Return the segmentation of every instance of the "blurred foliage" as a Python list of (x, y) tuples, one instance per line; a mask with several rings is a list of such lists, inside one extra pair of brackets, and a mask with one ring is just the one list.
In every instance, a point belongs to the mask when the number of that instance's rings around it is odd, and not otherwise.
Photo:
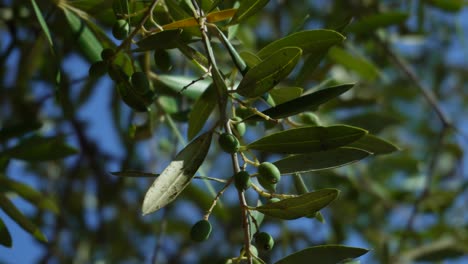
[[(255, 149), (254, 139), (277, 132), (278, 139), (262, 138), (266, 143), (295, 140), (284, 127), (343, 124), (361, 127), (370, 133), (358, 141), (339, 143), (356, 148), (348, 154), (318, 146), (324, 153), (296, 155), (297, 164), (307, 168), (298, 184), (298, 177), (284, 176), (276, 188), (279, 193), (302, 193), (325, 188), (337, 188), (340, 192), (338, 198), (320, 213), (287, 222), (252, 211), (251, 217), (274, 236), (276, 247), (258, 255), (268, 264), (294, 252), (304, 252), (299, 256), (291, 255), (279, 263), (291, 263), (292, 259), (310, 259), (313, 254), (337, 253), (328, 264), (368, 252), (355, 246), (372, 249), (365, 262), (383, 263), (438, 262), (468, 255), (467, 187), (468, 105), (468, 64), (462, 58), (468, 55), (467, 38), (459, 14), (466, 11), (466, 1), (380, 1), (368, 0), (338, 1), (241, 1), (237, 15), (230, 9), (239, 7), (236, 1), (198, 1), (209, 21), (217, 23), (226, 38), (212, 38), (211, 45), (221, 76), (230, 89), (240, 82), (244, 103), (233, 102), (226, 112), (246, 120), (245, 136), (236, 125), (234, 133), (240, 140), (242, 150)], [(214, 263), (239, 255), (243, 244), (241, 210), (234, 188), (228, 189), (212, 212), (213, 235), (201, 245), (190, 241), (190, 229), (206, 212), (223, 184), (201, 176), (227, 179), (234, 174), (227, 156), (213, 143), (204, 161), (194, 179), (175, 201), (151, 216), (140, 216), (143, 198), (153, 179), (192, 138), (213, 126), (223, 113), (212, 113), (220, 102), (212, 90), (220, 85), (213, 73), (213, 85), (207, 71), (213, 72), (189, 1), (34, 0), (6, 1), (0, 1), (0, 209), (39, 241), (43, 254), (38, 263), (93, 262), (103, 260), (110, 263)], [(16, 248), (15, 235), (5, 219), (0, 219), (0, 245)], [(112, 35), (115, 19), (124, 19), (130, 29), (119, 42)], [(306, 95), (319, 93), (326, 98), (327, 90), (347, 83), (357, 83), (320, 101)], [(288, 121), (277, 124), (259, 118), (250, 106)], [(306, 194), (280, 203), (316, 212), (315, 204), (299, 206), (293, 200), (304, 202)], [(25, 214), (14, 205), (19, 198), (34, 205), (34, 210)], [(257, 204), (258, 194), (249, 189), (246, 194), (249, 205)], [(278, 154), (260, 152), (258, 160), (278, 160)], [(134, 72), (145, 72), (150, 81), (137, 80)], [(277, 82), (269, 74), (285, 79), (272, 91)], [(270, 202), (258, 208), (277, 210)], [(291, 53), (285, 59), (277, 50), (286, 50)], [(152, 19), (144, 19), (153, 3)], [(288, 220), (288, 212), (274, 212)], [(276, 64), (291, 68), (279, 72)], [(0, 261), (9, 261), (8, 256), (0, 256)], [(278, 58), (266, 57), (274, 53)], [(112, 49), (105, 55), (103, 49)]]

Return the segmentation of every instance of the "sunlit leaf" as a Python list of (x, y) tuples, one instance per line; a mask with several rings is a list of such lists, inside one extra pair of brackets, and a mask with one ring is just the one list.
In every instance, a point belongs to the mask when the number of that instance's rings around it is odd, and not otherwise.
[[(262, 112), (264, 114), (271, 118), (276, 119), (282, 118), (294, 115), (310, 110), (315, 110), (319, 106), (324, 103), (332, 99), (337, 97), (352, 88), (355, 84), (344, 84), (342, 85), (336, 86), (317, 91), (313, 93), (299, 97), (290, 101), (285, 102), (274, 107), (268, 109)], [(262, 117), (255, 115), (245, 119), (248, 120), (261, 120)]]
[(294, 253), (276, 262), (275, 264), (287, 264), (306, 263), (313, 259), (315, 264), (335, 264), (350, 260), (361, 256), (367, 253), (369, 250), (360, 248), (350, 247), (342, 245), (322, 245), (320, 246), (310, 247)]
[(190, 140), (196, 136), (200, 131), (217, 105), (217, 99), (215, 87), (211, 84), (197, 100), (193, 105), (192, 109), (189, 115), (188, 130), (188, 139)]
[(243, 96), (252, 98), (260, 96), (271, 89), (283, 79), (289, 75), (289, 74), (294, 68), (298, 62), (302, 52), (299, 48), (293, 47), (287, 47), (277, 51), (260, 63), (248, 71), (240, 83), (236, 90), (237, 93)]
[(78, 150), (70, 146), (63, 141), (63, 139), (56, 137), (44, 138), (46, 137), (33, 136), (22, 141), (14, 147), (7, 149), (2, 153), (14, 159), (18, 159), (28, 161), (44, 161), (60, 159), (64, 158), (71, 155), (77, 154)]
[(47, 242), (47, 238), (36, 225), (32, 222), (18, 210), (14, 204), (2, 193), (0, 193), (0, 208), (4, 212), (20, 226), (26, 231), (34, 236), (38, 240), (42, 242)]
[(370, 153), (362, 150), (344, 147), (323, 151), (304, 154), (293, 155), (274, 162), (282, 174), (298, 173), (322, 170), (331, 169), (338, 167), (347, 165), (356, 162), (369, 156)]
[(377, 67), (370, 61), (363, 57), (358, 56), (354, 55), (343, 49), (335, 46), (330, 49), (328, 55), (332, 60), (339, 64), (340, 64), (348, 69), (353, 71), (357, 73), (361, 77), (370, 81), (373, 81), (380, 77), (381, 73)]
[(371, 153), (375, 155), (386, 154), (388, 154), (399, 150), (399, 148), (391, 143), (375, 136), (370, 134), (368, 134), (356, 141), (351, 143), (346, 146), (349, 147), (360, 149)]
[(277, 202), (265, 204), (254, 209), (268, 216), (286, 220), (296, 219), (301, 217), (310, 216), (314, 214), (329, 204), (337, 198), (339, 191), (335, 189), (323, 189), (316, 191), (305, 194), (292, 198), (288, 198)]
[(295, 47), (299, 47), (302, 51), (304, 55), (309, 54), (314, 57), (319, 56), (323, 56), (330, 47), (340, 43), (346, 38), (339, 33), (335, 31), (331, 30), (319, 29), (321, 30), (310, 30), (297, 32), (275, 41), (270, 43), (259, 51), (257, 55), (263, 59), (267, 57), (281, 48), (294, 46)]
[(186, 188), (203, 162), (208, 152), (211, 143), (212, 133), (208, 132), (203, 134), (190, 143), (182, 150), (178, 153), (174, 159), (155, 180), (147, 192), (144, 199), (142, 207), (143, 216), (158, 210), (176, 199), (179, 194)]
[(83, 53), (90, 62), (95, 62), (101, 60), (100, 54), (103, 48), (100, 41), (96, 37), (93, 32), (89, 29), (85, 22), (72, 12), (67, 9), (63, 9), (65, 17), (70, 27), (70, 29), (76, 41), (78, 46)]
[(12, 246), (12, 240), (11, 236), (7, 227), (4, 223), (2, 219), (0, 217), (0, 245), (2, 245), (8, 248), (11, 248)]
[(274, 103), (274, 105), (278, 105), (294, 99), (300, 97), (303, 91), (303, 88), (297, 87), (278, 87), (280, 88), (275, 88), (270, 90), (269, 93)]
[(296, 154), (299, 153), (308, 153), (328, 150), (349, 144), (359, 139), (368, 133), (366, 131), (360, 128), (343, 125), (336, 125), (327, 127), (316, 126), (296, 128), (275, 133), (264, 137), (246, 146), (245, 148), (263, 151), (267, 152)]
[(245, 1), (241, 1), (240, 5), (237, 11), (229, 24), (234, 24), (239, 23), (244, 21), (248, 18), (260, 11), (269, 1), (270, 0), (243, 0)]
[[(193, 81), (197, 79), (197, 77), (188, 77), (180, 75), (158, 75), (157, 80), (171, 89), (176, 92), (181, 92), (182, 88), (188, 85)], [(197, 99), (208, 87), (212, 82), (209, 80), (202, 80), (194, 83), (182, 92), (181, 94), (193, 99)]]
[(51, 48), (52, 50), (54, 46), (50, 32), (46, 22), (43, 17), (40, 9), (35, 0), (31, 0), (31, 3), (33, 7), (33, 9), (40, 25), (48, 41)]

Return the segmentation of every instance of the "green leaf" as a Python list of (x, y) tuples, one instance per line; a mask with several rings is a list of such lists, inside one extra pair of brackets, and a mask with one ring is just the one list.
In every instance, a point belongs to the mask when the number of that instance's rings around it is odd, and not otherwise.
[[(249, 232), (251, 236), (251, 240), (253, 238), (254, 234), (258, 232), (258, 230), (257, 226), (260, 227), (264, 219), (264, 214), (259, 212), (259, 211), (254, 210), (256, 211), (250, 211), (250, 218), (249, 220), (251, 221), (249, 227)], [(261, 206), (262, 204), (262, 203), (259, 199), (257, 202), (257, 206)]]
[(128, 2), (128, 0), (113, 0), (112, 7), (114, 14), (117, 19), (124, 19), (126, 15), (128, 15), (130, 12)]
[(177, 48), (178, 48), (180, 52), (190, 60), (196, 66), (201, 69), (204, 73), (208, 71), (209, 67), (209, 63), (207, 58), (204, 55), (188, 45), (180, 41), (176, 41)]
[(231, 25), (245, 21), (248, 18), (254, 15), (264, 7), (269, 1), (270, 0), (245, 0), (241, 1), (240, 5), (237, 11), (229, 24)]
[(371, 153), (375, 155), (386, 154), (401, 150), (398, 147), (389, 142), (370, 134), (367, 134), (356, 141), (351, 143), (346, 146), (349, 147), (360, 149)]
[(245, 62), (249, 68), (252, 68), (257, 65), (262, 61), (258, 56), (253, 53), (246, 51), (242, 51), (239, 53), (242, 58)]
[(264, 137), (248, 145), (244, 148), (276, 153), (286, 153), (291, 154), (304, 153), (308, 153), (327, 150), (346, 145), (359, 139), (368, 133), (366, 131), (360, 128), (343, 125), (336, 125), (327, 127), (315, 126), (296, 128), (275, 133)]
[(356, 162), (369, 156), (371, 153), (358, 149), (342, 147), (340, 148), (317, 152), (290, 156), (274, 162), (275, 166), (279, 169), (282, 174), (286, 174), (299, 173), (331, 169), (347, 165)]
[(177, 43), (180, 38), (182, 31), (180, 28), (175, 30), (165, 30), (159, 33), (153, 34), (138, 41), (136, 44), (139, 48), (134, 51), (147, 51), (159, 49), (172, 49), (178, 47), (178, 43)]
[(300, 49), (296, 47), (287, 47), (277, 51), (260, 63), (248, 71), (240, 83), (236, 90), (237, 93), (243, 96), (252, 98), (260, 96), (271, 89), (286, 77), (287, 77), (294, 68), (298, 62), (302, 53)]
[(77, 154), (78, 150), (66, 144), (62, 139), (58, 137), (54, 137), (48, 138), (37, 136), (33, 136), (22, 141), (15, 146), (4, 151), (4, 154), (12, 158), (17, 159), (28, 161), (45, 161), (61, 159), (71, 155)]
[(273, 203), (265, 204), (254, 209), (266, 215), (277, 218), (286, 220), (290, 220), (313, 215), (336, 199), (339, 193), (338, 189), (323, 189), (316, 191), (305, 194), (292, 198), (284, 199), (280, 201)]
[(449, 12), (456, 12), (460, 11), (466, 4), (466, 1), (462, 0), (426, 0), (424, 2), (443, 10)]
[(286, 264), (307, 263), (313, 259), (315, 264), (334, 264), (338, 263), (359, 257), (367, 253), (369, 250), (360, 248), (350, 247), (345, 246), (341, 245), (322, 245), (320, 246), (310, 247), (294, 253), (276, 262), (275, 264)]
[(278, 87), (280, 88), (275, 88), (269, 91), (269, 93), (275, 105), (281, 104), (294, 99), (297, 98), (302, 95), (303, 89), (304, 88), (296, 87)]
[(369, 15), (361, 18), (356, 22), (350, 25), (348, 28), (349, 31), (358, 34), (368, 34), (373, 32), (377, 29), (394, 25), (400, 24), (405, 22), (408, 17), (408, 14), (403, 12), (386, 12), (388, 13), (375, 14)]
[(76, 15), (70, 11), (64, 8), (65, 17), (70, 27), (72, 33), (76, 40), (78, 46), (88, 60), (92, 63), (96, 62), (101, 60), (100, 54), (103, 48), (100, 41), (96, 37), (94, 34), (82, 20)]
[(34, 205), (41, 209), (45, 209), (57, 214), (59, 213), (59, 209), (55, 201), (51, 199), (44, 196), (44, 195), (33, 188), (23, 183), (22, 183), (8, 179), (5, 177), (0, 177), (0, 185), (7, 190), (11, 191), (17, 194)]
[(174, 159), (155, 180), (147, 192), (144, 199), (142, 207), (143, 216), (158, 210), (176, 199), (179, 194), (186, 188), (203, 162), (208, 152), (211, 143), (212, 133), (208, 132), (203, 134), (190, 143), (182, 150), (178, 153)]
[[(229, 40), (224, 34), (218, 27), (214, 26), (215, 33), (216, 33), (220, 41), (221, 41), (228, 51), (230, 55), (232, 60), (236, 66), (244, 77), (249, 69), (247, 65), (240, 55), (234, 47), (230, 42)], [(210, 27), (210, 29), (212, 28), (214, 27)]]
[(42, 13), (40, 9), (35, 0), (31, 0), (31, 3), (36, 16), (41, 27), (41, 28), (46, 36), (47, 39), (52, 50), (53, 50), (54, 45), (53, 44), (52, 38), (48, 27), (47, 24), (42, 15)]
[[(336, 86), (317, 91), (313, 93), (299, 97), (290, 101), (285, 102), (274, 107), (268, 109), (262, 112), (264, 114), (271, 118), (276, 119), (282, 118), (294, 115), (310, 110), (315, 110), (319, 106), (324, 103), (332, 99), (337, 97), (352, 88), (355, 84), (344, 84), (342, 85)], [(262, 116), (254, 115), (245, 120), (262, 120)]]
[(302, 51), (304, 55), (309, 54), (314, 57), (319, 57), (324, 55), (331, 46), (341, 43), (345, 38), (342, 34), (332, 30), (321, 29), (319, 30), (313, 30), (301, 31), (290, 35), (273, 42), (269, 44), (260, 50), (257, 55), (262, 59), (267, 57), (274, 52), (282, 48), (294, 46), (295, 47), (299, 47)]
[(128, 170), (124, 171), (114, 172), (110, 172), (112, 175), (120, 177), (132, 177), (130, 178), (137, 177), (158, 177), (160, 174), (149, 173), (140, 171)]
[(353, 71), (366, 80), (373, 81), (380, 77), (381, 73), (377, 67), (370, 61), (363, 57), (356, 56), (351, 54), (347, 51), (341, 48), (337, 47), (332, 47), (329, 51), (328, 56), (336, 63), (340, 64), (348, 69)]
[(0, 193), (0, 208), (11, 218), (20, 226), (26, 231), (31, 234), (37, 239), (42, 242), (47, 242), (47, 239), (45, 235), (41, 232), (39, 228), (34, 225), (28, 218), (24, 216), (8, 198), (2, 193)]
[[(156, 81), (159, 81), (159, 83), (164, 85), (171, 89), (175, 92), (179, 93), (182, 89), (184, 87), (191, 83), (192, 81), (197, 79), (197, 77), (187, 77), (180, 75), (158, 75)], [(194, 83), (182, 92), (182, 94), (188, 97), (193, 99), (197, 99), (208, 87), (212, 82), (209, 80), (202, 80)]]
[(204, 92), (196, 101), (193, 105), (192, 109), (189, 115), (188, 130), (188, 139), (190, 140), (194, 138), (200, 131), (217, 105), (217, 96), (215, 87), (211, 84)]
[(11, 139), (11, 138), (23, 136), (25, 134), (39, 129), (42, 127), (42, 123), (38, 121), (34, 120), (26, 120), (15, 124), (8, 125), (4, 127), (0, 130), (0, 142), (2, 142)]
[(2, 219), (0, 217), (0, 245), (2, 245), (8, 248), (11, 248), (12, 246), (12, 240), (11, 236), (7, 227), (4, 223)]
[(348, 117), (349, 118), (340, 119), (340, 123), (343, 123), (364, 128), (373, 134), (377, 134), (383, 130), (387, 127), (398, 124), (399, 120), (393, 116), (387, 114), (375, 112), (367, 112)]
[(442, 248), (435, 248), (431, 250), (428, 250), (415, 258), (414, 261), (423, 262), (442, 262), (447, 261), (451, 259), (459, 258), (468, 254), (468, 250), (462, 246), (458, 247), (455, 245), (454, 245)]

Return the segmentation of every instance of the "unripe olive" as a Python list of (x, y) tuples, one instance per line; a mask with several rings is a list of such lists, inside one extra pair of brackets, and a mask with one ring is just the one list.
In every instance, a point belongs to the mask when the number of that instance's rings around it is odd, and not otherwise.
[(200, 242), (207, 240), (210, 235), (212, 228), (211, 223), (207, 220), (200, 220), (192, 226), (190, 233), (190, 236), (193, 241)]
[(103, 49), (101, 53), (101, 57), (103, 61), (107, 61), (111, 59), (114, 55), (114, 50), (110, 48), (107, 48)]
[(103, 75), (107, 72), (107, 64), (103, 61), (97, 61), (91, 65), (88, 72), (90, 77), (95, 78), (99, 77)]
[[(258, 252), (257, 248), (253, 245), (250, 245), (249, 250), (250, 248), (250, 252), (252, 256), (258, 256)], [(246, 248), (242, 247), (240, 253), (240, 255), (245, 255), (245, 249)]]
[(115, 38), (119, 40), (125, 39), (128, 35), (130, 31), (130, 27), (127, 21), (123, 19), (118, 19), (114, 24), (112, 29), (112, 33)]
[(246, 130), (246, 124), (244, 122), (240, 122), (242, 121), (242, 118), (238, 117), (234, 117), (232, 120), (236, 122), (238, 122), (234, 124), (234, 129), (237, 131), (240, 136), (243, 136), (245, 134)]
[(268, 233), (264, 232), (260, 232), (255, 235), (255, 243), (257, 246), (258, 247), (264, 250), (268, 251), (272, 249), (274, 245), (274, 239)]
[(265, 189), (270, 192), (276, 192), (276, 185), (278, 184), (274, 184), (262, 177), (257, 177), (257, 179), (260, 185)]
[(150, 84), (146, 75), (144, 72), (134, 72), (131, 77), (131, 83), (133, 87), (136, 92), (143, 95), (143, 94), (147, 93), (150, 89)]
[(264, 162), (260, 164), (258, 168), (259, 178), (263, 178), (264, 179), (268, 182), (275, 184), (279, 182), (281, 175), (281, 174), (278, 168), (273, 164), (269, 162)]
[(240, 191), (244, 191), (251, 187), (251, 181), (249, 173), (245, 171), (240, 171), (234, 175), (234, 181), (236, 188)]
[(311, 112), (307, 112), (300, 115), (302, 123), (309, 125), (316, 125), (316, 126), (320, 125), (320, 121), (318, 117), (318, 116)]
[(172, 67), (171, 57), (167, 50), (159, 49), (158, 49), (154, 51), (154, 57), (155, 65), (161, 70), (166, 72), (170, 70)]
[(234, 135), (226, 133), (224, 133), (220, 135), (218, 139), (218, 142), (222, 150), (228, 153), (234, 153), (238, 151), (240, 147), (240, 144), (238, 140)]

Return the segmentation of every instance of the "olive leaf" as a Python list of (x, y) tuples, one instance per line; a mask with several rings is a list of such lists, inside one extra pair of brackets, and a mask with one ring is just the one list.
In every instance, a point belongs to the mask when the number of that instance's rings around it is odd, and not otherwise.
[[(309, 110), (313, 110), (322, 104), (332, 99), (337, 97), (352, 88), (355, 84), (344, 84), (336, 86), (317, 91), (313, 93), (303, 96), (294, 99), (275, 106), (264, 111), (262, 113), (270, 118), (277, 119), (286, 117), (298, 114)], [(252, 115), (244, 120), (260, 120), (263, 118), (257, 115)]]
[(367, 131), (360, 128), (343, 125), (328, 126), (330, 127), (315, 126), (296, 128), (275, 133), (264, 137), (243, 147), (245, 149), (253, 149), (267, 152), (296, 154), (301, 153), (308, 153), (327, 150), (335, 148), (349, 144), (357, 140), (367, 134)]
[(4, 223), (2, 219), (0, 217), (0, 245), (2, 245), (8, 248), (11, 248), (12, 246), (12, 239), (9, 231), (7, 227)]
[(331, 46), (341, 43), (345, 38), (342, 34), (332, 30), (321, 29), (319, 30), (311, 30), (301, 31), (287, 36), (276, 41), (272, 42), (260, 50), (257, 54), (261, 59), (263, 59), (269, 56), (276, 51), (285, 47), (289, 47), (293, 46), (301, 49), (304, 55), (310, 54), (315, 56), (312, 57), (322, 57)]
[(284, 199), (280, 201), (263, 205), (254, 209), (266, 215), (277, 218), (286, 220), (290, 220), (313, 215), (336, 199), (340, 190), (328, 188), (330, 189), (323, 189), (298, 196), (296, 197)]
[(14, 221), (26, 231), (34, 236), (38, 240), (42, 242), (47, 242), (47, 238), (36, 225), (32, 222), (18, 210), (14, 204), (2, 193), (0, 193), (0, 208)]
[(67, 144), (59, 137), (47, 137), (33, 136), (23, 140), (16, 145), (6, 150), (2, 153), (9, 157), (22, 160), (29, 161), (43, 161), (54, 160), (64, 158), (71, 155), (77, 154), (78, 150), (72, 147)]
[(190, 139), (194, 138), (197, 134), (201, 130), (211, 114), (215, 108), (217, 104), (217, 100), (216, 91), (214, 85), (210, 85), (204, 92), (196, 101), (193, 105), (192, 109), (189, 115), (188, 130), (188, 138)]
[(383, 154), (387, 154), (400, 150), (398, 147), (391, 143), (385, 140), (370, 134), (367, 134), (356, 141), (351, 143), (346, 146), (349, 147), (360, 149), (371, 153), (375, 155)]
[(147, 51), (159, 49), (172, 49), (178, 46), (177, 42), (180, 40), (182, 31), (181, 29), (177, 29), (173, 30), (165, 30), (148, 36), (138, 41), (136, 44), (139, 48), (134, 51)]
[(212, 132), (208, 132), (201, 135), (190, 143), (182, 150), (178, 153), (174, 159), (155, 180), (147, 192), (144, 199), (142, 207), (143, 216), (158, 210), (176, 199), (179, 194), (186, 188), (203, 162), (208, 152), (211, 142)]
[(335, 245), (331, 244), (329, 245), (323, 245), (311, 247), (298, 251), (279, 260), (274, 264), (285, 264), (308, 263), (312, 259), (314, 260), (313, 264), (334, 264), (353, 259), (361, 256), (367, 253), (369, 250), (361, 248), (351, 247), (346, 246), (342, 245)]
[(387, 12), (385, 13), (368, 15), (361, 18), (356, 22), (350, 25), (348, 28), (349, 31), (358, 34), (368, 34), (375, 31), (376, 29), (393, 25), (404, 23), (408, 19), (408, 14), (403, 12)]
[(344, 147), (323, 151), (303, 154), (293, 155), (279, 160), (273, 163), (281, 172), (283, 174), (302, 173), (306, 172), (323, 170), (336, 168), (356, 162), (369, 156), (371, 153), (360, 149)]
[(240, 5), (229, 24), (231, 25), (245, 21), (245, 20), (253, 15), (263, 8), (269, 1), (270, 0), (247, 0), (249, 1), (243, 0), (245, 1), (241, 1)]
[(271, 89), (283, 79), (289, 75), (298, 62), (302, 53), (301, 49), (294, 47), (286, 47), (277, 51), (248, 71), (238, 86), (236, 92), (241, 95), (247, 97), (252, 98), (260, 96)]

